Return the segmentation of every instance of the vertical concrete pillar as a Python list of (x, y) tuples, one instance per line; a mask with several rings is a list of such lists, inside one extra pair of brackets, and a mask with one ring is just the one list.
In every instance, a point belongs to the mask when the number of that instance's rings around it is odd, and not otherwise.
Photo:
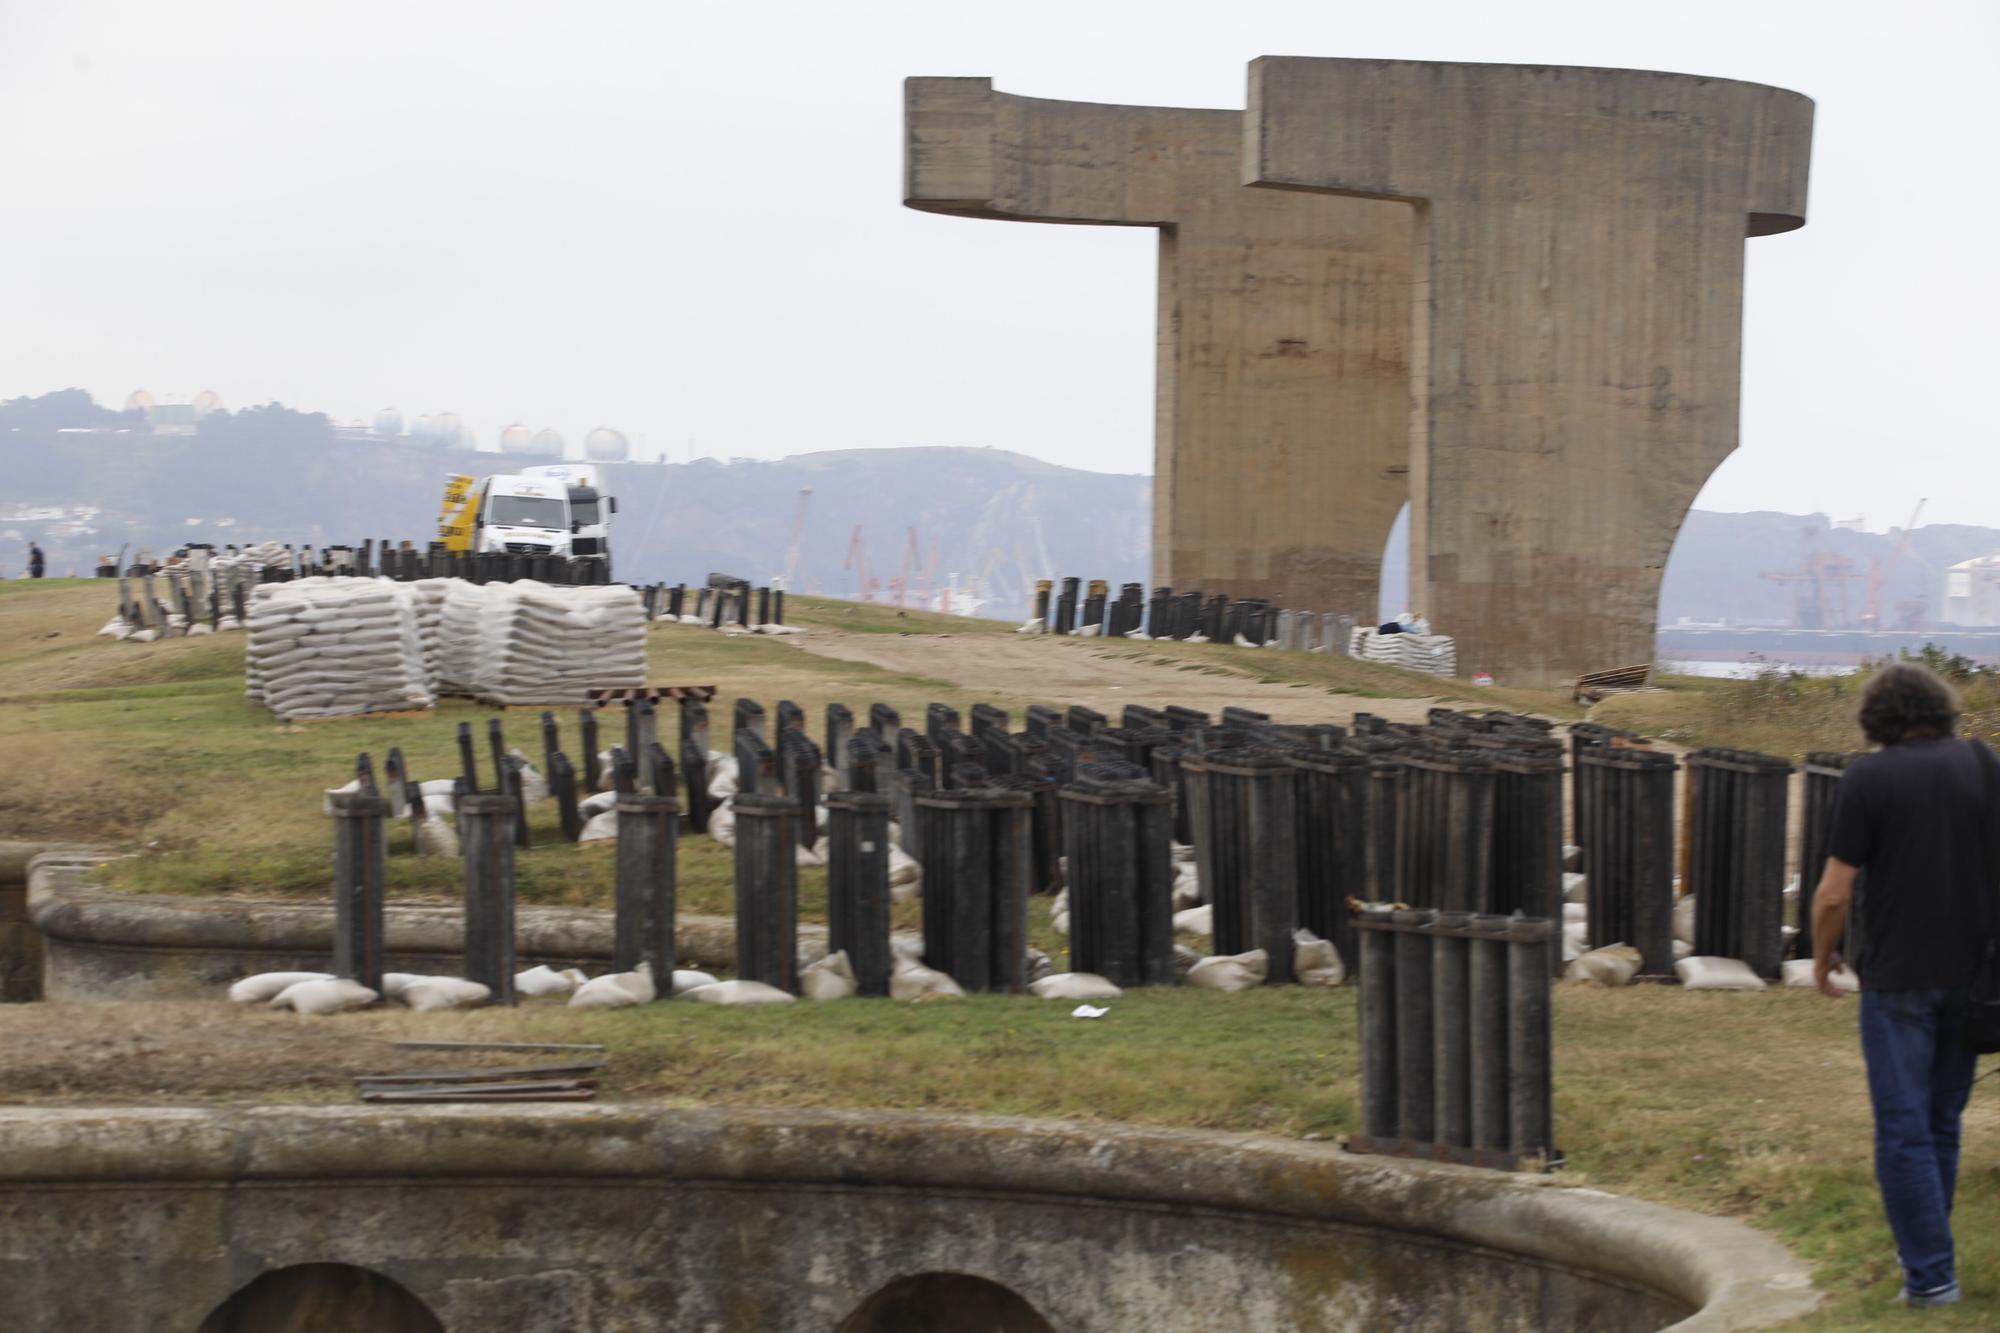
[(1659, 578), (1684, 515), (1711, 472), (1737, 445), (1744, 239), (1802, 227), (1814, 105), (1800, 94), (1748, 83), (1645, 71), (1266, 56), (1251, 64), (1244, 179), (1256, 185), (1407, 202), (1416, 230), (1412, 354), (1415, 411), (1409, 438), (1413, 606), (1457, 641), (1460, 664), (1514, 681), (1551, 681), (1652, 659)]
[(1153, 583), (1346, 611), (1375, 605), (1382, 549), (1404, 497), (1409, 397), (1411, 224), (1406, 207), (1372, 200), (1278, 194), (1242, 189), (1243, 112), (1042, 100), (996, 92), (986, 78), (913, 78), (906, 82), (906, 204), (915, 209), (987, 219), (1154, 227), (1160, 234)]

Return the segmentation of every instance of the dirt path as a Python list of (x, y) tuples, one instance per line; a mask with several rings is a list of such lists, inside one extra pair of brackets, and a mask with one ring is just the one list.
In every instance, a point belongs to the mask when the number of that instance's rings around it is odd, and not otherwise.
[(970, 692), (1063, 705), (1080, 704), (1115, 717), (1128, 702), (1160, 707), (1174, 703), (1216, 714), (1230, 704), (1265, 712), (1282, 723), (1346, 723), (1355, 711), (1370, 712), (1393, 721), (1423, 722), (1435, 699), (1379, 698), (1333, 693), (1312, 685), (1272, 683), (1209, 666), (1170, 666), (1105, 650), (1087, 640), (981, 635), (899, 635), (818, 631), (791, 641), (804, 652), (943, 680)]

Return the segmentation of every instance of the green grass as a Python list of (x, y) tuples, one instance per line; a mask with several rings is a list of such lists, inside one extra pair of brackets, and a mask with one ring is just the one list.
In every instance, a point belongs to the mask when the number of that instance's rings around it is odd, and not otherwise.
[(863, 603), (824, 597), (788, 596), (786, 602), (786, 622), (807, 627), (866, 633), (915, 634), (948, 634), (960, 636), (997, 635), (1011, 632), (1014, 627), (1003, 621), (951, 615), (916, 609), (903, 609), (879, 603)]
[[(1773, 668), (1747, 680), (1721, 681), (1669, 676), (1661, 678), (1659, 690), (1612, 697), (1593, 709), (1592, 719), (1684, 746), (1725, 745), (1795, 758), (1813, 751), (1852, 751), (1868, 748), (1856, 719), (1861, 692), (1873, 670), (1873, 666), (1851, 676), (1813, 677)], [(2000, 673), (1953, 661), (1933, 650), (1925, 659), (1955, 683), (1964, 704), (1962, 733), (2000, 746)]]
[(1139, 641), (1102, 639), (1069, 641), (1089, 645), (1093, 651), (1186, 671), (1241, 678), (1267, 684), (1285, 684), (1358, 700), (1436, 698), (1442, 705), (1466, 709), (1507, 709), (1564, 720), (1583, 717), (1584, 711), (1565, 691), (1525, 688), (1487, 687), (1334, 654), (1292, 652), (1218, 644), (1199, 644), (1173, 640)]

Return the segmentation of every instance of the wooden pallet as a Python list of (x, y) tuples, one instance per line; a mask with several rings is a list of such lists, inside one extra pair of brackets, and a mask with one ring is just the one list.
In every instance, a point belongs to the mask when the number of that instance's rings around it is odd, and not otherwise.
[(1595, 702), (1611, 694), (1636, 690), (1645, 688), (1653, 667), (1650, 663), (1583, 674), (1577, 678), (1574, 689), (1574, 698), (1579, 702)]
[(720, 691), (716, 685), (679, 685), (675, 686), (657, 686), (590, 689), (587, 693), (590, 703), (596, 707), (633, 701), (658, 702), (662, 700), (693, 699), (704, 702), (713, 700)]

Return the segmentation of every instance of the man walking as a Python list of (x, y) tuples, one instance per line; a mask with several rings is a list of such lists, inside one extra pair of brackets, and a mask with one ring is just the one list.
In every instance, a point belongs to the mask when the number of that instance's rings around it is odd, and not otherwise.
[(1977, 1058), (1965, 1031), (1968, 991), (1983, 959), (1987, 919), (1981, 898), (1994, 892), (1985, 843), (1988, 782), (2000, 762), (1985, 744), (1955, 738), (1960, 706), (1949, 684), (1921, 666), (1899, 663), (1876, 674), (1864, 689), (1858, 719), (1867, 738), (1883, 748), (1850, 763), (1840, 784), (1824, 873), (1814, 894), (1812, 922), (1816, 982), (1827, 996), (1840, 996), (1830, 977), (1853, 904), (1852, 929), (1860, 944), (1855, 964), (1861, 983), (1860, 1032), (1875, 1123), (1875, 1170), (1905, 1277), (1899, 1300), (1913, 1306), (1947, 1305), (1960, 1300), (1950, 1220), (1959, 1159), (1960, 1125)]
[(45, 555), (40, 546), (31, 540), (29, 556), (29, 574), (32, 579), (39, 579), (45, 576)]

